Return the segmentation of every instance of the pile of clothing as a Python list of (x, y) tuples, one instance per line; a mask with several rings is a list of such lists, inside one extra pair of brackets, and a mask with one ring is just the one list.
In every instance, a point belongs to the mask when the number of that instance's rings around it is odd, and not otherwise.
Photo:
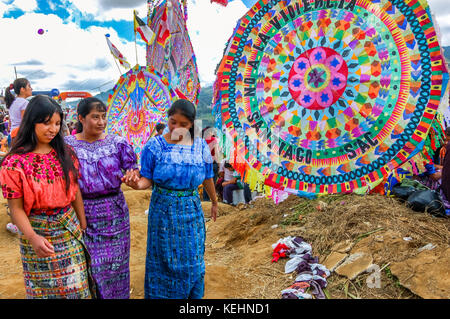
[[(318, 257), (312, 257), (312, 247), (300, 237), (295, 237), (289, 236), (279, 240), (272, 245), (273, 251), (273, 257), (272, 262), (277, 262), (279, 258), (288, 257), (291, 259), (285, 264), (285, 273), (289, 273), (296, 271), (297, 275), (294, 284), (281, 292), (283, 299), (312, 299), (313, 295), (317, 299), (326, 299), (323, 289), (327, 286), (326, 278), (330, 275), (330, 271), (324, 266), (318, 263)], [(310, 289), (308, 293), (306, 291)]]

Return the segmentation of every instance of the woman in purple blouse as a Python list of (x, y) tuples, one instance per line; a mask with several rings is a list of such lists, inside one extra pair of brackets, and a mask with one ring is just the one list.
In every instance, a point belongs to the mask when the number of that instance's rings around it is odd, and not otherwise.
[(80, 163), (80, 170), (79, 183), (85, 209), (87, 224), (87, 228), (84, 234), (84, 239), (92, 260), (92, 273), (98, 287), (98, 297), (104, 299), (129, 299), (130, 283), (129, 258), (130, 254), (130, 235), (129, 212), (124, 196), (121, 190), (121, 180), (124, 171), (138, 169), (136, 156), (132, 148), (123, 137), (105, 134), (106, 118), (106, 106), (100, 99), (90, 97), (79, 102), (77, 110), (79, 122), (78, 134), (65, 137), (65, 141), (74, 148)]

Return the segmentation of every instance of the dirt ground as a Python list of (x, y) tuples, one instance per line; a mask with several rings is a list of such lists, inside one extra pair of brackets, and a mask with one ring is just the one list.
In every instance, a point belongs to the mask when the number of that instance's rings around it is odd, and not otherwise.
[[(395, 199), (374, 195), (367, 196), (347, 195), (325, 197), (315, 200), (308, 200), (292, 196), (277, 206), (269, 199), (258, 199), (253, 204), (234, 207), (219, 203), (219, 215), (216, 222), (207, 219), (206, 225), (207, 233), (205, 260), (206, 266), (205, 299), (251, 298), (256, 299), (280, 299), (281, 291), (289, 287), (294, 281), (296, 275), (284, 273), (284, 268), (287, 258), (281, 259), (276, 263), (272, 263), (272, 244), (287, 236), (300, 236), (312, 245), (314, 254), (322, 264), (338, 244), (349, 243), (352, 249), (347, 254), (363, 252), (371, 256), (373, 263), (380, 267), (381, 288), (369, 288), (367, 282), (370, 272), (363, 272), (352, 280), (335, 272), (328, 278), (327, 295), (333, 299), (356, 298), (370, 299), (375, 298), (400, 299), (407, 298), (450, 298), (450, 219), (436, 218), (424, 213), (416, 213)], [(147, 220), (146, 210), (150, 199), (151, 191), (135, 191), (123, 186), (124, 193), (130, 209), (131, 233), (131, 256), (130, 260), (131, 282), (131, 298), (144, 298), (144, 281)], [(5, 200), (0, 198), (0, 295), (0, 299), (19, 299), (25, 297), (22, 268), (17, 237), (6, 230), (6, 225), (10, 220), (5, 210)], [(209, 216), (210, 202), (203, 202), (205, 217)], [(432, 250), (419, 249), (428, 244), (433, 244)]]

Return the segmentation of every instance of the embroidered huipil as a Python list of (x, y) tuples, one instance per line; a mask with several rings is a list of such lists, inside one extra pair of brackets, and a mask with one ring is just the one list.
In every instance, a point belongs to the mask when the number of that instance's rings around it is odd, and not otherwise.
[(122, 183), (121, 180), (124, 170), (137, 168), (136, 157), (133, 150), (124, 138), (116, 135), (107, 135), (103, 140), (99, 140), (91, 143), (81, 140), (77, 140), (75, 136), (66, 136), (65, 141), (74, 148), (80, 163), (80, 175), (79, 184), (83, 199), (88, 198), (94, 198), (105, 195), (119, 192)]
[[(75, 199), (77, 188), (76, 179), (71, 178), (71, 184), (67, 193), (66, 189), (63, 171), (55, 150), (52, 150), (49, 154), (43, 154), (31, 153), (10, 155), (5, 158), (0, 168), (0, 181), (4, 198), (8, 199), (23, 198), (24, 211), (28, 216), (32, 210), (49, 210), (68, 206)], [(78, 161), (75, 156), (73, 159), (75, 168), (78, 168)]]
[(164, 188), (176, 190), (195, 189), (206, 179), (212, 178), (214, 175), (212, 165), (212, 159), (210, 150), (205, 140), (198, 138), (195, 139), (192, 146), (187, 145), (169, 144), (162, 135), (151, 139), (144, 147), (141, 160), (141, 175), (149, 179), (154, 181), (154, 184)]

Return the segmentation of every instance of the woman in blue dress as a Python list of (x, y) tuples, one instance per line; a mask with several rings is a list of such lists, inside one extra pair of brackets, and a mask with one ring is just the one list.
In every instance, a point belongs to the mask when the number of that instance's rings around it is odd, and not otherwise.
[(213, 180), (213, 160), (205, 140), (194, 136), (195, 107), (189, 100), (181, 99), (174, 102), (168, 112), (168, 133), (151, 138), (144, 147), (141, 157), (141, 168), (139, 176), (135, 171), (128, 171), (123, 180), (127, 185), (135, 189), (145, 189), (153, 187), (148, 217), (148, 230), (146, 264), (145, 281), (145, 298), (196, 299), (202, 298), (204, 293), (204, 282), (205, 266), (204, 262), (205, 234), (204, 214), (197, 189), (202, 183), (212, 202), (211, 217), (215, 222), (217, 213), (217, 200)]

